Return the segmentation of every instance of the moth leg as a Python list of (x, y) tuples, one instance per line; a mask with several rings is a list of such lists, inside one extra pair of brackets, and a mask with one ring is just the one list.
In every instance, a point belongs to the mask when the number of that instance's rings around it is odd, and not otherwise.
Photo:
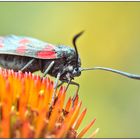
[(58, 73), (57, 76), (54, 86), (54, 91), (52, 95), (52, 99), (51, 104), (52, 106), (54, 104), (57, 97), (56, 96), (56, 92), (58, 84), (61, 74), (62, 73)]
[(43, 77), (45, 77), (48, 73), (50, 69), (51, 69), (54, 64), (54, 61), (52, 61), (47, 68), (43, 74), (42, 78)]
[(64, 84), (64, 81), (63, 81), (56, 87), (58, 88)]
[(71, 81), (69, 82), (68, 80), (67, 84), (68, 82), (67, 89), (69, 85), (73, 85), (77, 86), (77, 94), (79, 91), (80, 85), (78, 83)]
[(22, 71), (23, 71), (32, 64), (35, 59), (31, 59), (24, 67), (19, 70)]
[(70, 84), (73, 85), (77, 86), (77, 93), (79, 91), (80, 85), (78, 83), (71, 81), (71, 79), (67, 81), (62, 81), (57, 87), (57, 88), (61, 86), (62, 84), (67, 83), (69, 84), (67, 86), (66, 89), (67, 90)]
[(62, 73), (58, 73), (57, 76), (54, 86), (55, 91), (56, 90), (58, 86), (58, 82), (60, 78), (61, 74)]
[(67, 83), (68, 83), (66, 87), (66, 91), (65, 89), (66, 92), (68, 88), (72, 81), (71, 80), (73, 79), (69, 79)]
[(62, 81), (58, 86), (57, 84), (57, 88), (61, 86), (64, 82), (68, 83), (65, 90), (66, 92), (71, 82), (72, 79), (69, 74), (67, 77), (67, 80), (66, 81)]

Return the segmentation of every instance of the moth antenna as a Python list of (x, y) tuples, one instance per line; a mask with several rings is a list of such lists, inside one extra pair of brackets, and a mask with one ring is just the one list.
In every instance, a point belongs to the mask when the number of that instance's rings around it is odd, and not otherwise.
[(78, 65), (78, 58), (79, 56), (77, 48), (76, 43), (77, 38), (81, 36), (82, 35), (84, 31), (81, 31), (81, 32), (74, 36), (73, 41), (73, 45), (75, 49), (76, 55), (76, 61)]
[(140, 80), (140, 75), (134, 74), (129, 73), (118, 70), (104, 67), (94, 67), (92, 68), (81, 68), (81, 71), (94, 70), (103, 70), (108, 71), (122, 75), (126, 77), (138, 80)]

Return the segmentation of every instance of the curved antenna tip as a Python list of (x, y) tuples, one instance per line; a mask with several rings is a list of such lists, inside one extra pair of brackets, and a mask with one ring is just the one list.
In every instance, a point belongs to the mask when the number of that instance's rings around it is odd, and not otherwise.
[[(73, 40), (73, 44), (76, 50), (77, 50), (76, 43), (77, 38), (83, 34), (84, 32), (84, 30), (74, 36)], [(78, 55), (78, 52), (77, 53)]]
[(82, 31), (76, 35), (75, 36), (74, 38), (76, 39), (78, 37), (82, 35), (85, 31), (84, 30)]

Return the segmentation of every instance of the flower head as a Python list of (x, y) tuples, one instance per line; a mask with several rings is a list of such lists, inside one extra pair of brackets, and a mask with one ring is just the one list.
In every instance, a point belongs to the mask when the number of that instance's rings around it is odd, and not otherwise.
[[(65, 87), (61, 86), (61, 88), (55, 92), (53, 87), (54, 83), (48, 77), (40, 79), (40, 76), (34, 75), (30, 73), (15, 72), (12, 70), (0, 69), (0, 138), (81, 138), (95, 122), (95, 118), (79, 133), (77, 133), (77, 129), (78, 129), (86, 113), (87, 109), (84, 109), (80, 115), (80, 110), (82, 103), (79, 99), (78, 93), (72, 99), (71, 96), (65, 104), (65, 95), (66, 97)], [(97, 128), (90, 137), (94, 137), (98, 130)]]

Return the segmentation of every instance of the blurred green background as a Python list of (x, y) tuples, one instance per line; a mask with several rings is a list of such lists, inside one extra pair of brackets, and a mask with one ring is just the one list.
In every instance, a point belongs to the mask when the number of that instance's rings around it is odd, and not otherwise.
[[(104, 66), (118, 69), (133, 73), (140, 73), (140, 2), (0, 2), (0, 35), (6, 35), (10, 34), (30, 36), (55, 44), (63, 44), (72, 46), (72, 40), (73, 36), (83, 30), (86, 32), (78, 39), (77, 44), (83, 67)], [(140, 137), (140, 81), (128, 79), (118, 75), (103, 71), (90, 71), (86, 72), (83, 72), (81, 76), (74, 80), (81, 85), (79, 94), (84, 106), (88, 108), (87, 114), (80, 128), (81, 129), (95, 117), (98, 119), (94, 125), (87, 134), (86, 137), (97, 128), (99, 127), (100, 131), (97, 136), (99, 138), (136, 138)], [(73, 95), (75, 87), (71, 86), (68, 92), (69, 96)]]

